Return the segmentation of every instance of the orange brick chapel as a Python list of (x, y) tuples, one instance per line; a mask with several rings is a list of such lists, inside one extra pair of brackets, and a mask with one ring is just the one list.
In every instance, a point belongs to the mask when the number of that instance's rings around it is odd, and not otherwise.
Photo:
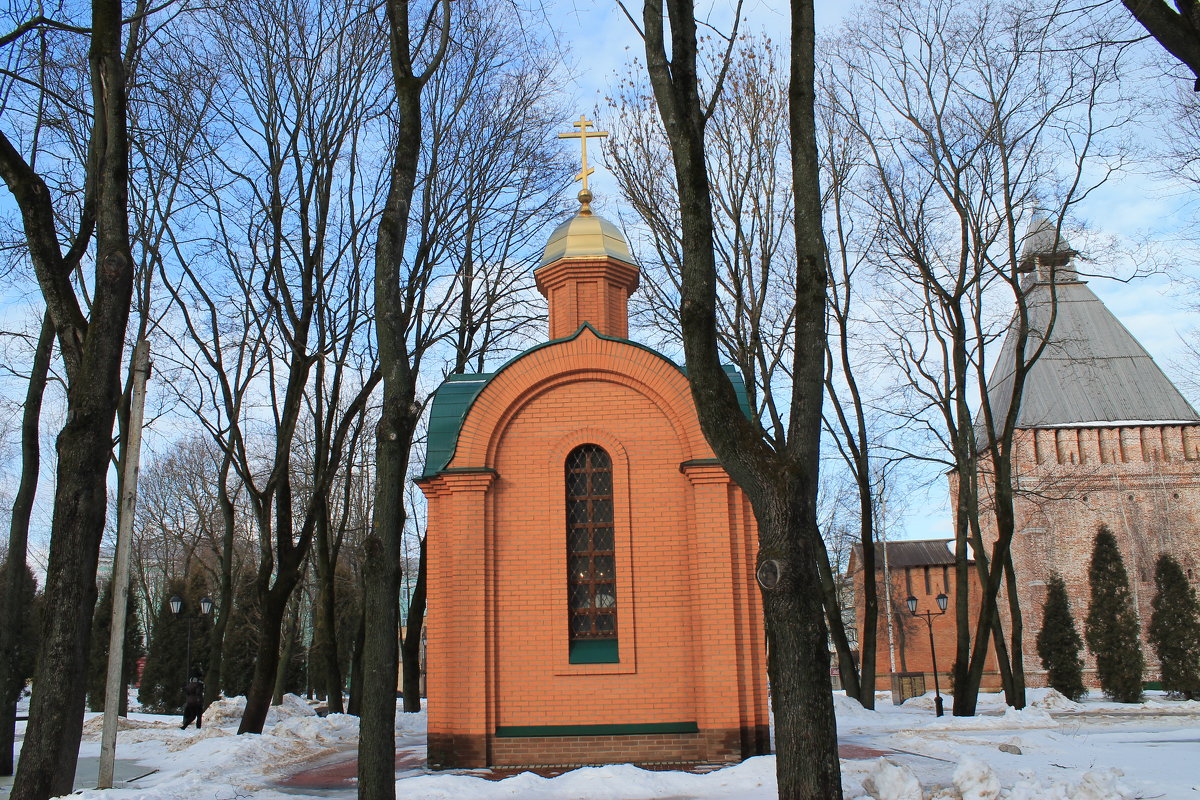
[(701, 432), (685, 373), (667, 358), (628, 339), (628, 298), (638, 287), (639, 269), (617, 227), (591, 212), (586, 149), (590, 121), (575, 122), (584, 150), (582, 208), (553, 232), (534, 279), (549, 305), (549, 338), (491, 373), (449, 376), (433, 399), (425, 473), (418, 483), (428, 501), (428, 601), (427, 638), (428, 758), (431, 768), (736, 761), (769, 751), (764, 640), (754, 566), (757, 541), (754, 517), (741, 491), (718, 465)]

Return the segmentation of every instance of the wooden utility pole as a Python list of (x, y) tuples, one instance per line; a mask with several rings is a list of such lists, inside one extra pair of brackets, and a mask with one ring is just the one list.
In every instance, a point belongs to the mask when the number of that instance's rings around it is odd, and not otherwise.
[(111, 789), (113, 784), (118, 712), (121, 706), (120, 693), (125, 690), (122, 680), (129, 573), (129, 554), (136, 497), (146, 384), (150, 371), (149, 342), (142, 338), (135, 347), (132, 366), (133, 378), (125, 453), (122, 465), (123, 489), (119, 510), (118, 537), (114, 560), (112, 617), (108, 653), (107, 674), (99, 772), (96, 789)]

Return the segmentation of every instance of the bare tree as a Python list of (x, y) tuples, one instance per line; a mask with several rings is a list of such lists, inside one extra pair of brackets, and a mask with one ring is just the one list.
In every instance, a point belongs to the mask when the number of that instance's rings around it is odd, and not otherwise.
[[(819, 450), (823, 388), (826, 266), (814, 105), (815, 35), (812, 2), (792, 1), (788, 119), (794, 223), (795, 261), (788, 283), (789, 301), (795, 300), (794, 320), (790, 327), (791, 391), (787, 408), (786, 440), (781, 442), (740, 413), (734, 390), (720, 363), (716, 318), (717, 283), (713, 201), (704, 137), (725, 77), (725, 61), (715, 76), (708, 101), (700, 98), (697, 23), (690, 0), (649, 1), (644, 4), (642, 21), (650, 79), (670, 145), (679, 199), (682, 254), (680, 313), (688, 374), (702, 429), (722, 465), (748, 496), (759, 526), (758, 570), (769, 646), (768, 665), (775, 718), (778, 786), (782, 798), (839, 798), (841, 789), (822, 591), (817, 565), (822, 549), (817, 514)], [(669, 55), (664, 25), (670, 25)]]
[[(412, 254), (415, 272), (437, 285), (450, 275), (450, 302), (424, 310), (426, 320), (413, 341), (414, 353), (426, 347), (422, 341), (452, 348), (447, 369), (458, 374), (472, 368), (482, 372), (485, 362), (519, 351), (530, 340), (531, 322), (545, 314), (533, 282), (533, 269), (541, 249), (539, 236), (560, 206), (560, 190), (570, 167), (552, 133), (565, 114), (556, 102), (561, 90), (555, 58), (542, 41), (530, 35), (513, 7), (461, 4), (462, 13), (441, 65), (433, 74), (422, 95), (424, 133), (414, 203)], [(404, 711), (420, 711), (420, 653), (425, 607), (424, 545), (418, 535), (402, 651)]]
[(1132, 15), (1163, 48), (1194, 73), (1196, 77), (1194, 91), (1200, 91), (1200, 7), (1189, 0), (1176, 0), (1174, 9), (1164, 0), (1121, 0)]
[[(855, 346), (861, 332), (861, 323), (857, 316), (864, 297), (861, 285), (870, 243), (859, 242), (859, 229), (852, 211), (851, 184), (860, 159), (856, 142), (826, 101), (820, 107), (822, 162), (826, 191), (824, 202), (835, 244), (828, 254), (828, 324), (825, 387), (830, 406), (824, 424), (853, 482), (857, 503), (852, 517), (858, 521), (857, 544), (863, 573), (862, 624), (858, 632), (859, 667), (855, 666), (852, 650), (840, 619), (829, 621), (839, 661), (839, 670), (848, 695), (856, 697), (865, 708), (874, 709), (875, 674), (879, 604), (875, 575), (876, 503), (881, 491), (878, 480), (882, 468), (875, 453), (875, 435), (869, 417), (869, 402), (862, 380), (866, 371), (860, 349)], [(838, 595), (830, 558), (818, 562), (826, 597)]]
[(0, 775), (12, 775), (15, 738), (16, 706), (23, 684), (20, 674), (20, 666), (27, 643), (19, 641), (23, 613), (22, 586), (27, 556), (30, 516), (32, 512), (40, 468), (40, 427), (42, 402), (48, 376), (54, 339), (53, 323), (49, 315), (44, 313), (40, 336), (36, 345), (23, 408), (21, 427), (21, 471), (19, 487), (13, 502), (6, 554), (0, 572), (5, 578), (0, 589), (4, 594), (5, 619), (0, 620)]
[[(215, 52), (224, 68), (218, 90), (220, 115), (206, 146), (217, 182), (209, 210), (217, 236), (213, 244), (225, 275), (245, 293), (237, 301), (253, 308), (245, 335), (261, 349), (251, 355), (259, 370), (242, 399), (266, 404), (263, 415), (238, 401), (225, 376), (216, 377), (230, 434), (214, 437), (231, 447), (233, 468), (254, 514), (259, 534), (257, 582), (261, 616), (255, 672), (239, 732), (260, 732), (277, 685), (284, 620), (327, 502), (327, 493), (343, 463), (346, 442), (379, 379), (365, 332), (369, 321), (360, 267), (364, 254), (364, 235), (377, 209), (375, 185), (362, 181), (364, 159), (371, 157), (369, 128), (381, 118), (382, 35), (365, 5), (350, 4), (334, 7), (297, 0), (283, 4), (255, 2), (223, 7), (210, 15)], [(192, 252), (188, 290), (203, 296)], [(313, 434), (310, 448), (296, 435), (305, 424)], [(209, 345), (192, 331), (190, 348), (203, 350)], [(202, 305), (215, 323), (210, 295)], [(306, 477), (304, 486), (296, 486), (297, 469)], [(211, 364), (218, 358), (210, 349), (204, 357)]]
[[(83, 168), (83, 200), (74, 233), (62, 234), (54, 196), (34, 164), (38, 138), (18, 144), (0, 132), (0, 172), (21, 211), (30, 258), (56, 332), (68, 379), (68, 419), (58, 439), (57, 479), (47, 580), (48, 611), (37, 679), (38, 686), (12, 795), (23, 800), (38, 800), (70, 791), (82, 725), (87, 647), (96, 592), (95, 576), (106, 511), (106, 479), (112, 447), (113, 422), (120, 393), (120, 370), (133, 281), (133, 270), (127, 210), (128, 172), (125, 65), (122, 60), (122, 11), (120, 2), (98, 0), (92, 4), (89, 50), (91, 107), (77, 112), (91, 117), (87, 162)], [(94, 265), (87, 312), (73, 278), (91, 252)], [(23, 35), (49, 27), (49, 22), (32, 17), (0, 41), (13, 47)], [(29, 107), (35, 116), (43, 84), (17, 73), (13, 79), (34, 85)], [(59, 21), (57, 27), (82, 28), (79, 24)], [(64, 238), (70, 243), (65, 253), (59, 241)]]
[(392, 135), (385, 204), (378, 224), (373, 281), (377, 345), (383, 385), (383, 403), (376, 431), (376, 484), (372, 530), (364, 545), (364, 629), (362, 699), (358, 772), (359, 798), (394, 800), (395, 707), (394, 700), (398, 663), (398, 598), (405, 519), (403, 492), (414, 433), (422, 410), (417, 400), (417, 381), (423, 348), (429, 346), (419, 338), (428, 285), (425, 274), (413, 274), (412, 267), (421, 262), (405, 262), (410, 217), (422, 143), (422, 92), (443, 61), (451, 34), (451, 5), (449, 0), (439, 0), (420, 24), (413, 30), (409, 0), (387, 0), (384, 7), (388, 25), (392, 88), (396, 109), (396, 126)]
[[(779, 408), (779, 391), (790, 382), (788, 330), (793, 321), (794, 301), (787, 288), (787, 268), (794, 255), (787, 120), (787, 82), (778, 48), (766, 37), (740, 37), (729, 69), (725, 72), (722, 92), (706, 128), (706, 147), (714, 209), (714, 244), (717, 269), (717, 335), (721, 356), (737, 367), (746, 384), (751, 406), (777, 444), (786, 439), (786, 412)], [(634, 300), (633, 316), (668, 349), (677, 350), (682, 343), (679, 302), (683, 253), (676, 180), (671, 167), (671, 152), (646, 77), (632, 70), (622, 81), (609, 107), (615, 116), (608, 149), (610, 165), (625, 202), (632, 207), (650, 242), (639, 260), (647, 279)], [(703, 58), (703, 69), (712, 76), (720, 72), (725, 52), (708, 52)]]
[[(836, 49), (830, 100), (865, 143), (867, 171), (858, 186), (863, 208), (876, 210), (872, 224), (877, 264), (889, 283), (882, 318), (907, 405), (895, 410), (913, 435), (931, 438), (936, 447), (916, 455), (951, 469), (955, 504), (957, 644), (955, 714), (972, 714), (991, 639), (996, 648), (1009, 704), (1024, 706), (1020, 612), (1009, 550), (1015, 530), (1011, 459), (1017, 415), (1025, 379), (1043, 350), (1055, 318), (1054, 272), (1071, 256), (1064, 251), (1050, 261), (1051, 305), (1035, 330), (1032, 304), (1024, 290), (1030, 265), (1022, 256), (1032, 208), (1051, 211), (1049, 248), (1055, 249), (1067, 214), (1122, 164), (1118, 131), (1125, 117), (1117, 90), (1121, 49), (1074, 46), (1091, 40), (1058, 5), (1047, 8), (988, 2), (966, 5), (938, 0), (910, 3), (882, 1), (852, 24)], [(994, 343), (1010, 329), (1014, 346), (1011, 373), (988, 382)], [(973, 633), (968, 608), (968, 541), (972, 546), (983, 595)], [(998, 597), (1002, 586), (1008, 590), (1009, 637), (1001, 630)], [(981, 515), (996, 533), (989, 553), (982, 536)]]

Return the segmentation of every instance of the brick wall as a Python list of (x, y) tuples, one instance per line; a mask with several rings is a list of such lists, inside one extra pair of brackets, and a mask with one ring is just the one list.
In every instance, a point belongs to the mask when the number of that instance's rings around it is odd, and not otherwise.
[[(695, 722), (697, 746), (668, 736), (653, 743), (654, 760), (731, 760), (764, 751), (765, 739), (737, 735), (737, 752), (709, 745), (738, 731), (766, 729), (765, 655), (758, 593), (752, 576), (757, 540), (753, 516), (742, 493), (716, 464), (700, 432), (685, 377), (658, 355), (629, 343), (600, 339), (587, 329), (574, 338), (533, 351), (494, 377), (469, 410), (447, 471), (421, 484), (429, 500), (429, 597), (427, 662), (430, 739), (478, 756), (481, 741), (504, 763), (577, 763), (584, 744), (541, 736), (522, 743), (492, 738), (499, 727)], [(570, 664), (568, 654), (564, 463), (568, 453), (581, 444), (600, 444), (613, 459), (619, 664)]]
[[(950, 675), (956, 655), (955, 576), (952, 563), (891, 568), (891, 614), (889, 627), (881, 553), (877, 553), (876, 585), (880, 611), (877, 627), (876, 663), (877, 689), (883, 692), (891, 688), (890, 673), (895, 672), (925, 672), (927, 690), (934, 690), (933, 653), (930, 644), (931, 625), (941, 691), (950, 692)], [(856, 623), (861, 632), (865, 623), (861, 599), (864, 573), (851, 562), (856, 601)], [(978, 578), (972, 565), (968, 599), (972, 628), (978, 613), (980, 595)], [(995, 653), (991, 652), (986, 666), (983, 688), (994, 688), (1000, 685)], [(934, 612), (927, 627), (925, 616), (913, 617), (904, 601), (911, 595), (917, 598), (917, 613)], [(937, 616), (936, 596), (944, 592), (949, 598), (946, 613)]]
[[(1016, 502), (1017, 525), (1013, 551), (1026, 633), (1024, 639), (1025, 664), (1030, 686), (1044, 685), (1045, 676), (1036, 652), (1036, 636), (1042, 625), (1042, 610), (1048, 578), (1055, 570), (1064, 577), (1077, 626), (1081, 636), (1089, 602), (1088, 570), (1095, 533), (1101, 523), (1107, 524), (1118, 540), (1145, 633), (1151, 611), (1154, 564), (1160, 553), (1171, 553), (1178, 559), (1196, 587), (1200, 582), (1200, 425), (1148, 425), (1120, 427), (1019, 430), (1014, 461), (1019, 490)], [(1148, 681), (1157, 679), (1158, 667), (1151, 648), (1145, 646)], [(1088, 682), (1095, 685), (1093, 660), (1085, 649)], [(990, 541), (995, 531), (985, 526)]]

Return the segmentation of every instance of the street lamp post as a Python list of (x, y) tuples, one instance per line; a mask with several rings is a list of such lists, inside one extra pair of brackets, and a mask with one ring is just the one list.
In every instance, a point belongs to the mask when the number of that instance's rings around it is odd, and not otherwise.
[(945, 593), (941, 593), (935, 598), (939, 611), (935, 613), (931, 611), (917, 612), (917, 598), (911, 595), (905, 600), (911, 614), (916, 617), (923, 618), (928, 627), (935, 687), (935, 702), (936, 716), (941, 717), (944, 713), (943, 705), (938, 678), (938, 672), (932, 627), (932, 617), (944, 614), (948, 604), (948, 598)]
[[(191, 654), (192, 622), (199, 617), (192, 613), (185, 617), (188, 623), (187, 644), (184, 682), (187, 683), (191, 676)], [(182, 597), (175, 595), (170, 598), (169, 603), (172, 612), (178, 619), (182, 614), (184, 602)], [(214, 604), (210, 596), (205, 596), (199, 602), (199, 608), (200, 616), (207, 617), (212, 611)]]

